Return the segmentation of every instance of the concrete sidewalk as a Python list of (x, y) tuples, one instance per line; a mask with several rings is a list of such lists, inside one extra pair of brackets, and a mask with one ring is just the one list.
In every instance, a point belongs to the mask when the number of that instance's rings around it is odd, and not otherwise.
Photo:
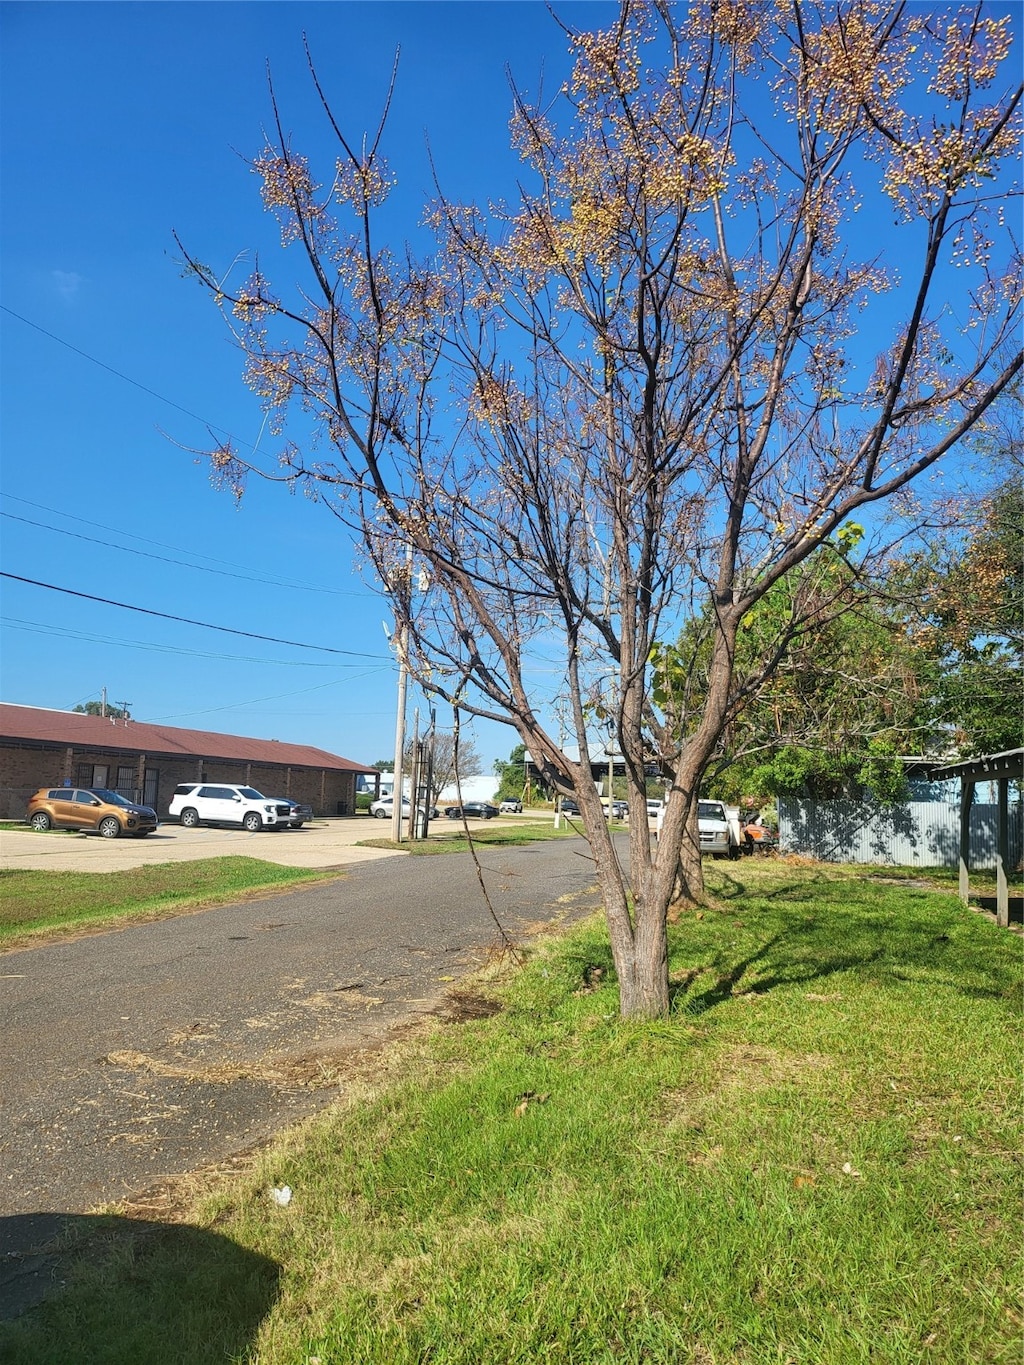
[(0, 867), (4, 870), (32, 869), (106, 872), (166, 862), (230, 856), (247, 856), (286, 866), (313, 868), (340, 867), (373, 860), (408, 856), (396, 850), (355, 847), (360, 840), (390, 837), (390, 826), (385, 822), (361, 816), (315, 821), (301, 828), (250, 833), (240, 829), (186, 828), (169, 821), (145, 838), (104, 839), (101, 835), (60, 831), (39, 833), (29, 830), (0, 830)]

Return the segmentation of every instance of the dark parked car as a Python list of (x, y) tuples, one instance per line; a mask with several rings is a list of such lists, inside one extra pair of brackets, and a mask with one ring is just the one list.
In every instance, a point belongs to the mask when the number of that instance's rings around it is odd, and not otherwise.
[(445, 809), (445, 814), (449, 819), (472, 818), (490, 819), (499, 815), (499, 809), (489, 802), (468, 802), (460, 806), (450, 806)]
[(580, 809), (576, 800), (572, 798), (563, 797), (561, 801), (561, 810), (563, 814), (572, 815), (580, 815)]
[(271, 798), (269, 800), (279, 805), (289, 806), (291, 814), (286, 823), (291, 828), (301, 828), (303, 824), (313, 819), (314, 813), (311, 805), (295, 801), (290, 798)]

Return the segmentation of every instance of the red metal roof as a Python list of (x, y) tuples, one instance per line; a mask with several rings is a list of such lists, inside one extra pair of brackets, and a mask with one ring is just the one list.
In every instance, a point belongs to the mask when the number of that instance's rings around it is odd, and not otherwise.
[(373, 768), (311, 746), (165, 726), (155, 723), (115, 720), (78, 713), (0, 703), (0, 738), (7, 741), (66, 745), (97, 750), (221, 759), (363, 773), (374, 772)]

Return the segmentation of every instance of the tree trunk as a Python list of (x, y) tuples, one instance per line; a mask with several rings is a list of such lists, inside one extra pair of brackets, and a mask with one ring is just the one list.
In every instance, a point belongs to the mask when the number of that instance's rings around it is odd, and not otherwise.
[(632, 903), (628, 884), (618, 860), (603, 812), (595, 796), (589, 790), (581, 801), (581, 810), (595, 862), (620, 995), (620, 1016), (628, 1018), (656, 1018), (666, 1016), (669, 1007), (666, 918), (668, 905), (663, 879), (653, 874), (655, 868), (651, 864), (641, 877), (638, 893)]
[(686, 821), (679, 853), (679, 861), (674, 899), (688, 905), (697, 904), (704, 898), (704, 879), (698, 829), (695, 810), (691, 809)]
[(666, 915), (655, 907), (643, 906), (637, 908), (631, 976), (625, 979), (620, 975), (620, 1013), (623, 1017), (651, 1019), (667, 1016), (669, 1009), (668, 966)]

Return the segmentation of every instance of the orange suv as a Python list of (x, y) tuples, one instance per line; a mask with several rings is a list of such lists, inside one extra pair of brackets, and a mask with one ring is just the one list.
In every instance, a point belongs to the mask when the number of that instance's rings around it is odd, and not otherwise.
[(134, 804), (114, 790), (68, 788), (39, 789), (28, 803), (26, 821), (35, 831), (46, 831), (52, 828), (97, 831), (104, 837), (115, 838), (123, 834), (142, 838), (157, 828), (158, 818), (154, 809)]

